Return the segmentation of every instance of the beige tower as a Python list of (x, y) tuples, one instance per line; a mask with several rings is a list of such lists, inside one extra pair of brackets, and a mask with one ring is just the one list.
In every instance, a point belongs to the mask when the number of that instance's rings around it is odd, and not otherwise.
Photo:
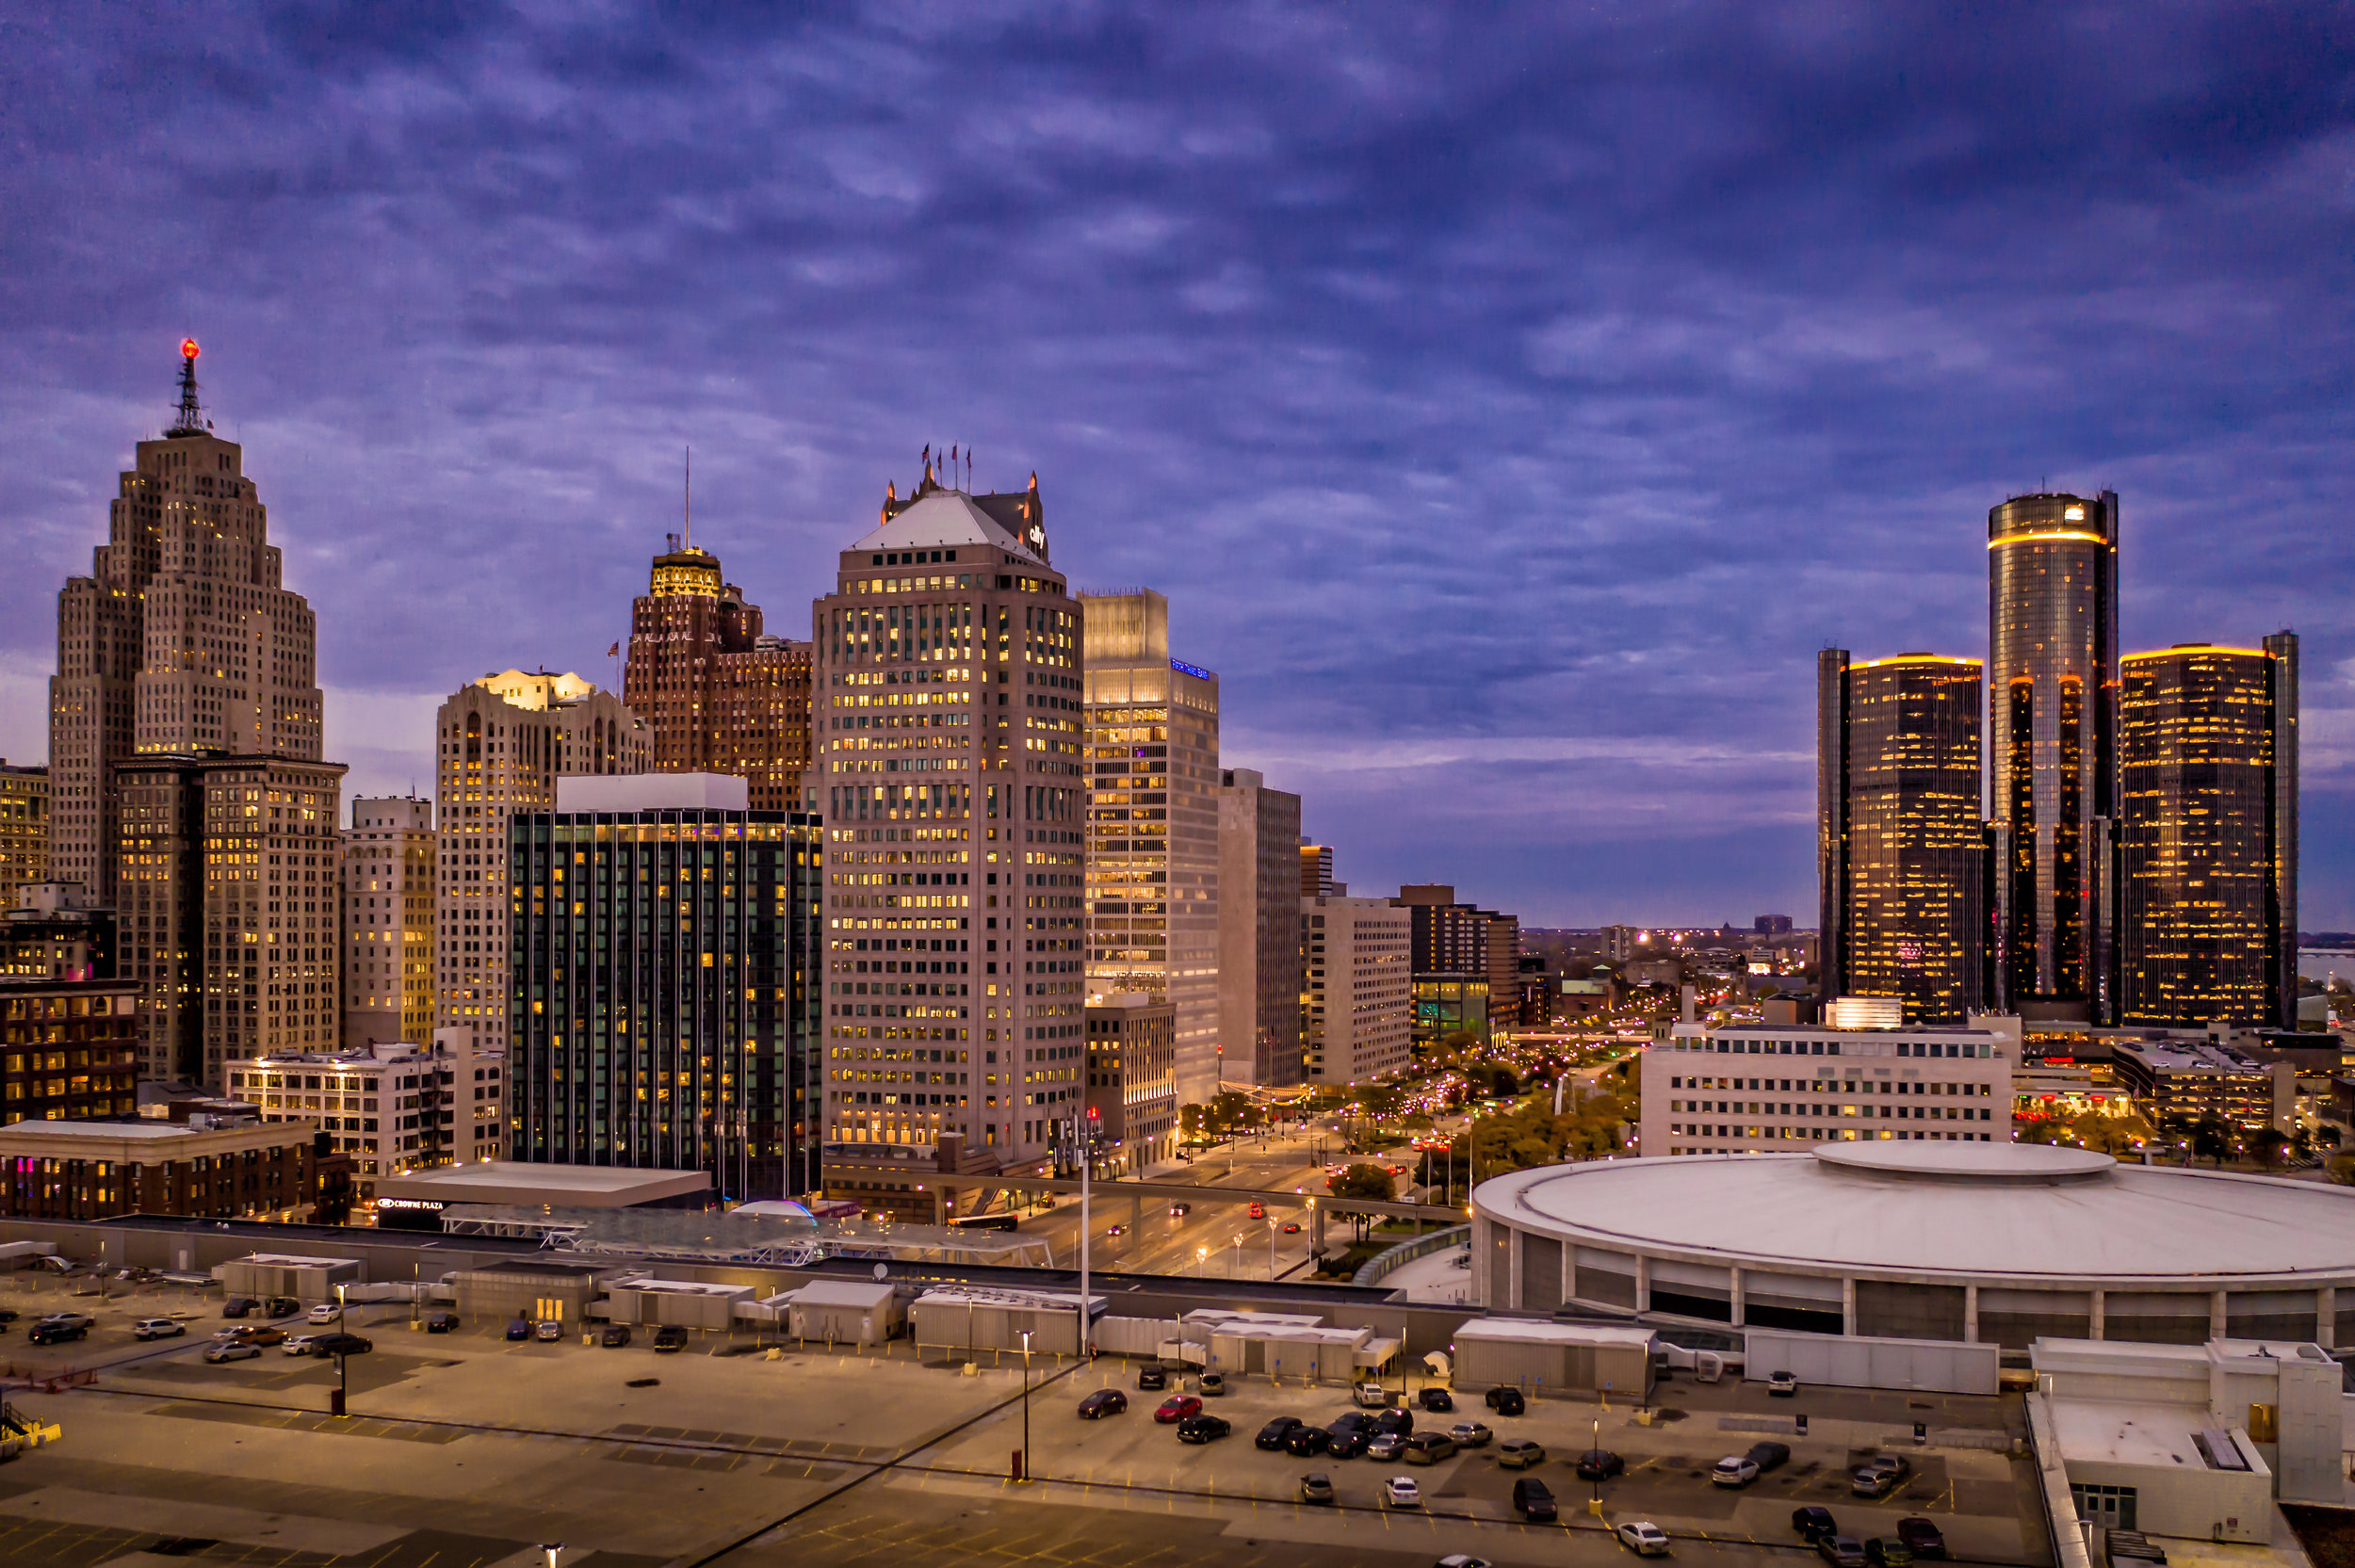
[(181, 405), (163, 439), (138, 443), (135, 470), (122, 474), (110, 512), (108, 543), (95, 550), (92, 575), (70, 579), (59, 598), (57, 672), (51, 684), (52, 877), (85, 883), (103, 903), (115, 904), (119, 799), (111, 768), (130, 755), (223, 753), (317, 761), (320, 756), (322, 703), (314, 671), (316, 626), (307, 601), (281, 587), (282, 553), (267, 542), (267, 515), (252, 481), (242, 475), (240, 446), (214, 436), (196, 401), (195, 343), (185, 342)]
[(343, 1002), (342, 1043), (349, 1049), (391, 1042), (426, 1043), (435, 1029), (434, 928), (436, 856), (432, 801), (411, 797), (353, 800), (350, 827), (343, 832), (341, 864)]
[(439, 1027), (463, 1029), (468, 1050), (504, 1049), (508, 1042), (509, 818), (518, 810), (552, 810), (560, 775), (646, 773), (652, 767), (652, 737), (648, 726), (613, 696), (577, 675), (511, 670), (468, 685), (443, 703), (437, 721), (436, 989)]
[(1167, 997), (1177, 1008), (1176, 1091), (1180, 1104), (1207, 1102), (1218, 1090), (1220, 1033), (1219, 934), (1219, 681), (1214, 673), (1170, 657), (1166, 598), (1143, 589), (1131, 593), (1081, 596), (1088, 625), (1087, 739), (1091, 768), (1088, 975), (1092, 988), (1109, 993), (1138, 992)]

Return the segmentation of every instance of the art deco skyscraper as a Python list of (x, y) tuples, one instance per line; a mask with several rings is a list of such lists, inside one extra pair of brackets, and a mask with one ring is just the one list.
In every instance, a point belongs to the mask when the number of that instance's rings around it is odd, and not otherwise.
[(1090, 765), (1087, 978), (1092, 991), (1165, 995), (1177, 1009), (1177, 1091), (1179, 1103), (1205, 1103), (1217, 1092), (1220, 1076), (1219, 873), (1220, 869), (1219, 677), (1213, 672), (1170, 657), (1167, 600), (1152, 590), (1080, 597), (1087, 622), (1086, 721)]
[(2090, 499), (2058, 493), (2017, 496), (1990, 509), (1989, 523), (1990, 635), (1987, 680), (1994, 869), (1997, 1003), (2031, 1017), (2106, 1023), (2113, 1014), (2110, 931), (2105, 918), (2107, 842), (2116, 796), (2119, 499), (2107, 491)]
[(827, 1189), (882, 1211), (931, 1217), (930, 1201), (908, 1177), (930, 1169), (1037, 1168), (1084, 1106), (1082, 616), (1049, 561), (1039, 491), (975, 495), (943, 486), (929, 468), (912, 498), (886, 497), (880, 524), (841, 554), (836, 590), (814, 605), (817, 748), (810, 789), (825, 819), (823, 1179)]
[(1962, 1022), (1968, 1010), (1982, 1006), (1985, 948), (1983, 831), (1980, 815), (1980, 661), (1918, 654), (1852, 664), (1844, 650), (1824, 650), (1818, 664), (1819, 769), (1820, 972), (1822, 994), (1901, 997), (1907, 1025)]
[(2120, 806), (2118, 829), (2119, 1023), (2189, 1027), (2217, 1023), (2295, 1027), (2298, 833), (2298, 639), (2285, 630), (2253, 650), (2194, 644), (2128, 656), (2121, 662)]

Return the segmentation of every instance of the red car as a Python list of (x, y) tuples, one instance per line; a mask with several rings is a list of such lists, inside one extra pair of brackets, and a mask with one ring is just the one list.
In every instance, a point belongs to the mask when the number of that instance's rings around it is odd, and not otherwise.
[(1175, 1424), (1186, 1418), (1203, 1414), (1203, 1404), (1199, 1398), (1188, 1395), (1173, 1395), (1157, 1407), (1154, 1415), (1155, 1422), (1161, 1424)]
[(1263, 1204), (1254, 1200), (1248, 1206), (1248, 1217), (1254, 1220), (1264, 1220), (1266, 1216)]

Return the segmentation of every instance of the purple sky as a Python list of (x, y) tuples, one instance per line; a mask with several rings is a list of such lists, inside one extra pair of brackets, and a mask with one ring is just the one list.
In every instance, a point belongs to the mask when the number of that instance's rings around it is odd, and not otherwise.
[(855, 22), (779, 24), (766, 6), (100, 8), (0, 19), (0, 477), (13, 568), (0, 584), (0, 752), (42, 755), (57, 585), (89, 566), (117, 472), (168, 412), (179, 337), (200, 338), (207, 405), (261, 487), (293, 586), (317, 607), (330, 748), (363, 793), (429, 786), (430, 714), (442, 694), (490, 670), (542, 663), (597, 678), (678, 505), (680, 448), (695, 446), (696, 531), (781, 632), (807, 636), (807, 602), (926, 442), (971, 444), (984, 488), (1040, 475), (1058, 563), (1077, 587), (1162, 589), (1181, 656), (1223, 674), (1226, 757), (1306, 796), (1306, 824), (1361, 891), (1431, 879), (1537, 924), (1811, 916), (1811, 657), (1818, 647), (1984, 653), (1986, 508), (2038, 484), (2123, 493), (2124, 648), (2296, 629), (2306, 639), (2304, 926), (2355, 927), (2348, 407), (2355, 204), (2355, 34), (2340, 6), (1594, 5), (1576, 7), (1271, 6), (894, 5), (822, 8)]

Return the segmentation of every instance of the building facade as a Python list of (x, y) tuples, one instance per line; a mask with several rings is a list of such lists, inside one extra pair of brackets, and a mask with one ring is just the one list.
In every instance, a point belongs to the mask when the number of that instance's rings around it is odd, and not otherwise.
[(814, 605), (817, 760), (810, 786), (825, 821), (823, 1161), (828, 1193), (897, 1189), (906, 1170), (1034, 1168), (1049, 1156), (1057, 1126), (1078, 1119), (1084, 1091), (1085, 623), (1050, 562), (1039, 491), (973, 495), (940, 485), (930, 469), (911, 498), (887, 493), (880, 524), (839, 556), (836, 590)]
[(1980, 708), (1984, 668), (1980, 661), (1917, 654), (1852, 664), (1844, 649), (1818, 654), (1819, 776), (1820, 987), (1823, 996), (1871, 995), (1903, 998), (1906, 1023), (1959, 1023), (1984, 1001), (1986, 853), (1981, 810)]
[(115, 904), (120, 801), (112, 770), (135, 755), (218, 753), (317, 762), (320, 754), (322, 706), (314, 669), (316, 627), (307, 601), (281, 586), (281, 551), (268, 542), (267, 515), (253, 482), (243, 475), (241, 447), (215, 436), (198, 403), (194, 342), (185, 343), (180, 408), (161, 439), (138, 443), (134, 470), (122, 474), (110, 511), (108, 542), (95, 550), (92, 574), (70, 579), (59, 596), (57, 673), (51, 682), (51, 876), (84, 883), (102, 904)]
[(93, 1220), (135, 1214), (303, 1222), (318, 1214), (321, 1169), (315, 1130), (307, 1123), (269, 1124), (250, 1121), (227, 1124), (177, 1123), (132, 1117), (115, 1121), (29, 1121), (0, 1127), (0, 1218)]
[(263, 1122), (301, 1123), (323, 1132), (326, 1150), (350, 1156), (355, 1198), (363, 1206), (372, 1204), (378, 1179), (456, 1163), (474, 1163), (503, 1158), (508, 1140), (503, 1051), (474, 1052), (468, 1030), (449, 1029), (443, 1046), (391, 1041), (355, 1049), (284, 1054), (231, 1065), (228, 1087), (235, 1097), (257, 1107)]
[(507, 1043), (510, 892), (505, 881), (510, 818), (517, 812), (552, 808), (558, 777), (631, 775), (648, 772), (653, 765), (649, 725), (615, 698), (577, 675), (511, 670), (470, 684), (443, 703), (437, 719), (435, 955), (436, 1028), (464, 1027), (476, 1051)]
[(75, 1121), (137, 1113), (138, 1046), (138, 986), (119, 980), (8, 978), (0, 978), (0, 1123), (51, 1120)]
[(2112, 1066), (2118, 1079), (2155, 1124), (2163, 1121), (2191, 1123), (2212, 1116), (2243, 1132), (2271, 1127), (2287, 1133), (2294, 1123), (2297, 1067), (2286, 1060), (2264, 1064), (2246, 1053), (2222, 1045), (2184, 1041), (2119, 1039), (2111, 1043)]
[(2059, 493), (2015, 496), (1989, 512), (1990, 655), (1986, 672), (1993, 870), (1994, 1004), (2027, 1017), (2109, 1023), (2115, 1007), (2107, 919), (2109, 829), (2116, 812), (2119, 499), (2104, 491), (2093, 499)]
[(1081, 596), (1089, 650), (1084, 698), (1089, 768), (1087, 978), (1096, 990), (1166, 995), (1177, 1009), (1179, 1102), (1202, 1103), (1217, 1091), (1221, 1038), (1220, 932), (1219, 679), (1213, 672), (1171, 657), (1165, 597), (1148, 589), (1132, 592)]
[(1299, 905), (1304, 970), (1302, 1042), (1303, 1077), (1309, 1083), (1361, 1084), (1402, 1072), (1410, 1061), (1414, 1011), (1411, 962), (1413, 931), (1412, 912), (1388, 899), (1304, 895)]
[(2284, 631), (2250, 650), (2190, 644), (2121, 660), (2120, 803), (2117, 844), (2119, 1023), (2188, 1027), (2222, 1023), (2294, 1028), (2297, 1021), (2298, 640)]
[(1167, 998), (1140, 992), (1091, 994), (1086, 1005), (1084, 1113), (1101, 1172), (1135, 1173), (1176, 1156), (1178, 1103), (1176, 1089), (1176, 1008)]
[(12, 905), (0, 919), (0, 978), (114, 980), (118, 973), (118, 919), (113, 910), (91, 907), (78, 883), (32, 882), (16, 886)]
[(552, 811), (523, 812), (512, 817), (509, 877), (514, 886), (509, 1031), (511, 1158), (526, 1161), (706, 1172), (724, 1199), (772, 1198), (807, 1189), (809, 1125), (815, 1101), (816, 935), (822, 848), (818, 822), (805, 814), (751, 812), (745, 781), (717, 774), (672, 774), (564, 779)]
[(437, 862), (431, 801), (414, 798), (354, 799), (349, 828), (343, 832), (341, 864), (343, 1018), (339, 1043), (349, 1049), (382, 1043), (430, 1039), (435, 1029), (434, 925)]
[(1451, 1033), (1472, 1032), (1485, 1042), (1493, 1029), (1517, 1026), (1520, 1006), (1519, 917), (1496, 913), (1455, 901), (1454, 888), (1447, 884), (1404, 884), (1395, 902), (1412, 912), (1416, 1010), (1413, 1038), (1416, 1051), (1427, 1051)]
[(1857, 1141), (2011, 1141), (2011, 1075), (2018, 1064), (2017, 1046), (1994, 1031), (1955, 1026), (1843, 1029), (1759, 1025), (1714, 1030), (1682, 1023), (1643, 1053), (1640, 1082), (1642, 1107), (1640, 1153), (1650, 1156), (1804, 1152), (1805, 1145)]
[(343, 765), (277, 756), (169, 753), (141, 753), (114, 765), (112, 811), (117, 824), (118, 974), (141, 985), (142, 1075), (221, 1088), (227, 1062), (272, 1051), (330, 1049), (340, 1035), (340, 849), (336, 828)]
[(1259, 1087), (1283, 1087), (1302, 1083), (1301, 999), (1303, 981), (1299, 888), (1301, 797), (1266, 787), (1262, 775), (1249, 768), (1222, 770), (1219, 797), (1219, 951), (1220, 1083)]
[(49, 881), (49, 769), (44, 766), (9, 766), (0, 758), (0, 897), (15, 885)]

